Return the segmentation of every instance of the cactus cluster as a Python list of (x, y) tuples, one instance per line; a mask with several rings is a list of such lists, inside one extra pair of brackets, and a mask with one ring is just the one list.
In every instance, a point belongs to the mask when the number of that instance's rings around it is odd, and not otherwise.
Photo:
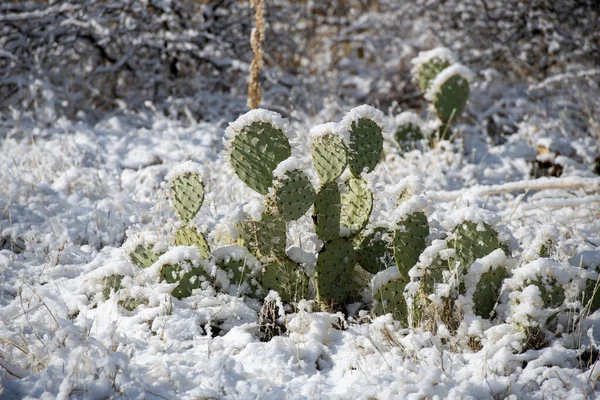
[[(432, 50), (419, 53), (418, 57), (413, 60), (414, 66), (413, 71), (414, 77), (426, 100), (430, 101), (438, 121), (432, 125), (438, 125), (437, 132), (437, 139), (450, 138), (450, 126), (463, 112), (468, 101), (470, 89), (469, 84), (473, 75), (469, 69), (458, 63), (456, 55), (446, 48), (438, 48)], [(395, 139), (403, 151), (415, 149), (417, 143), (430, 134), (424, 121), (411, 111), (400, 114), (396, 122)]]
[[(156, 280), (173, 285), (172, 296), (180, 300), (192, 295), (194, 290), (208, 287), (233, 295), (263, 298), (273, 289), (287, 305), (313, 296), (323, 310), (340, 310), (356, 300), (372, 305), (373, 315), (391, 314), (404, 326), (435, 328), (441, 323), (454, 333), (465, 320), (502, 320), (515, 324), (525, 332), (536, 331), (537, 343), (545, 336), (543, 326), (558, 319), (567, 306), (579, 300), (581, 313), (600, 309), (599, 265), (564, 266), (547, 257), (552, 251), (551, 237), (541, 237), (536, 255), (525, 255), (521, 266), (512, 258), (514, 240), (504, 227), (498, 226), (492, 213), (468, 207), (454, 215), (451, 221), (437, 221), (418, 183), (401, 183), (387, 194), (396, 208), (385, 222), (372, 217), (375, 200), (371, 175), (382, 157), (383, 127), (381, 112), (367, 106), (361, 106), (350, 111), (341, 122), (319, 125), (310, 131), (309, 149), (299, 149), (287, 124), (278, 114), (263, 110), (254, 110), (242, 116), (228, 127), (226, 149), (231, 167), (243, 183), (260, 195), (261, 212), (236, 222), (238, 238), (232, 238), (228, 246), (212, 249), (203, 233), (198, 231), (193, 222), (201, 211), (205, 194), (204, 173), (198, 164), (185, 163), (167, 176), (165, 188), (179, 222), (172, 243), (161, 250), (152, 236), (131, 244), (128, 254), (133, 266), (154, 275)], [(292, 224), (311, 224), (317, 237), (314, 263), (288, 255), (288, 232)], [(129, 279), (122, 275), (114, 275), (103, 279), (103, 297), (123, 291)], [(541, 312), (534, 315), (521, 312), (510, 313), (532, 299), (538, 301)], [(423, 85), (433, 87), (436, 78), (432, 72), (443, 62), (424, 69)], [(129, 309), (139, 306), (144, 300), (124, 299), (123, 306)], [(570, 293), (583, 294), (577, 300)]]

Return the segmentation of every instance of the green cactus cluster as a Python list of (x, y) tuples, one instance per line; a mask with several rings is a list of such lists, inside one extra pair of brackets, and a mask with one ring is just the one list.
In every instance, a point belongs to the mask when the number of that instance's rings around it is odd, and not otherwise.
[[(577, 284), (582, 294), (581, 308), (593, 312), (600, 308), (600, 291), (597, 287), (599, 265), (573, 268), (585, 270), (584, 279), (572, 272), (570, 281), (539, 272), (517, 280), (507, 235), (500, 235), (501, 228), (492, 223), (493, 218), (470, 209), (460, 222), (438, 221), (416, 185), (410, 190), (396, 190), (388, 203), (397, 205), (389, 220), (378, 227), (373, 221), (374, 195), (368, 174), (374, 171), (382, 157), (383, 129), (379, 114), (373, 109), (363, 106), (353, 110), (338, 124), (331, 124), (311, 135), (308, 150), (312, 163), (298, 159), (299, 150), (277, 115), (251, 112), (241, 119), (227, 149), (230, 163), (240, 180), (259, 195), (262, 212), (237, 223), (239, 237), (231, 239), (230, 246), (212, 249), (204, 235), (192, 224), (200, 213), (205, 195), (203, 177), (192, 168), (173, 175), (165, 186), (180, 224), (167, 253), (159, 251), (154, 240), (140, 240), (130, 246), (129, 259), (137, 268), (158, 273), (157, 280), (173, 285), (172, 296), (181, 300), (208, 286), (225, 293), (262, 299), (273, 289), (288, 306), (313, 296), (322, 310), (343, 310), (355, 300), (370, 304), (373, 315), (391, 314), (405, 327), (421, 325), (433, 329), (439, 321), (455, 332), (464, 314), (490, 321), (508, 317), (501, 314), (512, 306), (503, 291), (523, 291), (532, 285), (538, 287), (544, 310), (551, 310), (554, 317), (572, 302), (566, 285)], [(318, 239), (315, 263), (307, 265), (296, 261), (287, 254), (288, 230), (297, 221), (310, 224), (311, 218)], [(121, 274), (103, 278), (102, 295), (106, 298), (122, 291), (129, 280)], [(437, 61), (423, 70), (419, 82), (425, 87), (450, 65)], [(128, 309), (139, 306), (143, 301), (124, 301), (122, 305)], [(402, 137), (417, 138), (416, 134), (404, 132)], [(540, 260), (551, 252), (539, 250)]]

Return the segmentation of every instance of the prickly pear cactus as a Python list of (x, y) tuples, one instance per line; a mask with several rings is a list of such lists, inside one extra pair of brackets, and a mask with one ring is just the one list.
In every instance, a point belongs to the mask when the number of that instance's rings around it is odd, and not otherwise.
[(192, 220), (199, 211), (204, 199), (204, 186), (197, 174), (192, 173), (188, 173), (183, 175), (178, 176), (172, 181), (169, 193), (175, 210), (180, 220), (185, 224)]
[(371, 273), (375, 274), (390, 267), (393, 262), (393, 245), (392, 243), (393, 233), (383, 227), (378, 227), (368, 234), (363, 236), (360, 240), (358, 246), (358, 251), (359, 263), (363, 269)]
[(408, 326), (408, 309), (404, 293), (406, 282), (402, 280), (393, 280), (383, 285), (374, 293), (373, 298), (375, 302), (375, 306), (373, 310), (374, 314), (378, 316), (391, 313), (394, 319), (402, 323), (404, 327)]
[(495, 268), (491, 268), (481, 276), (473, 294), (473, 309), (475, 314), (483, 318), (491, 318), (493, 310), (499, 297), (503, 282), (508, 276), (506, 269), (502, 265)]
[(203, 258), (207, 259), (210, 258), (210, 248), (203, 234), (199, 232), (193, 227), (186, 226), (179, 229), (176, 234), (175, 239), (175, 244), (178, 246), (196, 246)]
[(262, 266), (258, 260), (250, 254), (246, 248), (239, 246), (226, 246), (213, 251), (213, 260), (218, 269), (224, 272), (229, 280), (229, 286), (226, 291), (231, 295), (253, 295), (260, 291), (259, 285), (260, 283), (260, 275), (262, 271)]
[(317, 235), (324, 241), (329, 241), (334, 240), (340, 237), (341, 203), (341, 195), (336, 181), (323, 185), (317, 195), (314, 206), (313, 222), (314, 220)]
[(152, 246), (148, 245), (146, 246), (142, 245), (138, 245), (129, 255), (130, 259), (137, 267), (142, 269), (147, 268), (157, 261), (160, 255), (161, 254), (155, 254), (152, 249)]
[(445, 81), (439, 88), (433, 98), (433, 102), (438, 118), (444, 123), (448, 123), (456, 120), (464, 110), (469, 97), (469, 83), (462, 75), (456, 74)]
[(402, 150), (407, 151), (412, 150), (416, 148), (416, 143), (425, 138), (421, 129), (417, 124), (411, 123), (406, 123), (397, 127), (395, 134), (395, 138), (398, 144)]
[(532, 281), (527, 283), (536, 285), (539, 289), (544, 308), (556, 308), (562, 305), (565, 299), (565, 293), (564, 289), (553, 277), (549, 276), (544, 276)]
[(341, 195), (341, 207), (340, 222), (343, 236), (353, 236), (359, 233), (367, 224), (373, 207), (373, 196), (366, 184), (363, 180), (356, 178), (350, 178), (345, 184), (345, 189)]
[(247, 186), (261, 194), (266, 195), (273, 182), (273, 172), (279, 163), (291, 156), (291, 146), (284, 132), (269, 122), (256, 121), (243, 127), (235, 136), (231, 145), (230, 161), (237, 175)]
[(440, 72), (451, 65), (448, 60), (437, 57), (435, 57), (424, 63), (419, 67), (417, 74), (417, 78), (418, 84), (421, 90), (425, 92), (430, 88), (431, 83)]
[(340, 137), (332, 132), (324, 135), (317, 137), (312, 144), (311, 153), (314, 165), (322, 185), (326, 184), (335, 180), (343, 173), (347, 165), (347, 152), (346, 147)]
[(278, 211), (286, 221), (296, 220), (304, 215), (314, 203), (316, 197), (316, 193), (307, 174), (299, 170), (292, 170), (286, 172), (284, 176), (279, 180), (275, 186), (275, 198)]
[(285, 258), (286, 242), (286, 222), (281, 215), (267, 207), (261, 217), (260, 221), (247, 220), (242, 223), (242, 227), (244, 242), (246, 246), (254, 256), (258, 258), (273, 257), (280, 259)]
[(421, 279), (424, 292), (428, 295), (433, 293), (435, 288), (435, 284), (443, 283), (444, 279), (444, 271), (450, 271), (448, 260), (443, 259), (438, 253), (434, 258), (429, 266), (427, 266)]
[(359, 177), (362, 172), (371, 172), (376, 166), (381, 159), (383, 147), (383, 136), (382, 129), (376, 122), (369, 118), (359, 118), (351, 123), (349, 131), (350, 137), (348, 151), (348, 163), (350, 170), (354, 176)]
[(482, 224), (482, 230), (478, 230), (478, 225), (470, 221), (465, 221), (454, 228), (454, 239), (449, 244), (455, 249), (456, 253), (455, 262), (460, 264), (460, 270), (464, 275), (476, 259), (484, 257), (493, 251), (500, 248), (508, 255), (508, 250), (506, 246), (499, 241), (497, 232), (493, 230), (493, 228), (487, 224)]
[(394, 256), (398, 269), (402, 277), (408, 277), (409, 270), (414, 267), (418, 261), (421, 254), (427, 246), (426, 239), (429, 234), (429, 227), (426, 215), (421, 212), (416, 212), (408, 215), (398, 223), (398, 227), (395, 232), (393, 241), (394, 251)]
[(283, 302), (289, 304), (307, 298), (308, 294), (308, 277), (304, 272), (300, 266), (288, 259), (284, 259), (281, 261), (274, 261), (264, 266), (263, 273), (261, 280), (264, 295), (268, 294), (271, 289), (278, 292)]
[(104, 287), (102, 292), (105, 299), (109, 298), (112, 292), (116, 293), (120, 290), (123, 277), (124, 275), (116, 274), (104, 278), (102, 281)]
[(348, 296), (349, 288), (352, 281), (352, 274), (357, 257), (356, 253), (350, 241), (342, 238), (326, 243), (318, 256), (316, 267), (315, 283), (317, 292), (317, 301), (328, 306), (339, 305), (344, 304)]
[(171, 292), (172, 296), (179, 300), (191, 296), (193, 290), (201, 287), (202, 283), (207, 281), (210, 282), (211, 278), (202, 266), (196, 267), (195, 268), (191, 262), (183, 262), (187, 264), (186, 268), (181, 264), (166, 264), (161, 268), (160, 273), (161, 280), (168, 283), (178, 283), (178, 286)]

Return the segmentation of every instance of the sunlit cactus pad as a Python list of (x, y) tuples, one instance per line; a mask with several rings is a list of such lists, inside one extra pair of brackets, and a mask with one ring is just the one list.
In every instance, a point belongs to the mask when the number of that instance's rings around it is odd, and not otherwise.
[(344, 304), (348, 295), (352, 280), (352, 274), (357, 257), (356, 253), (350, 241), (346, 239), (339, 239), (326, 243), (318, 256), (316, 267), (316, 284), (318, 301), (331, 305), (337, 305)]
[(157, 261), (160, 255), (161, 254), (155, 254), (152, 249), (152, 246), (146, 245), (138, 245), (129, 255), (130, 258), (134, 265), (135, 265), (139, 268), (147, 268)]
[(267, 122), (256, 121), (243, 127), (232, 140), (230, 158), (231, 164), (240, 179), (251, 188), (261, 194), (266, 195), (273, 182), (273, 172), (279, 163), (291, 156), (291, 147), (287, 137), (282, 130)]
[(469, 221), (464, 221), (454, 229), (454, 239), (449, 243), (456, 251), (455, 261), (460, 264), (461, 273), (465, 274), (476, 259), (481, 258), (489, 254), (496, 249), (503, 249), (505, 253), (509, 253), (507, 247), (499, 241), (497, 232), (489, 225), (484, 223), (479, 231), (477, 223)]
[(279, 180), (275, 186), (275, 196), (278, 211), (286, 221), (290, 221), (298, 219), (308, 211), (315, 201), (316, 193), (309, 178), (305, 172), (298, 170), (292, 170), (286, 172), (283, 177)]
[(330, 133), (317, 137), (312, 144), (311, 152), (314, 165), (322, 185), (337, 179), (343, 172), (347, 165), (347, 150), (340, 136), (333, 133)]
[(341, 208), (340, 221), (342, 232), (345, 236), (353, 236), (359, 233), (365, 227), (369, 220), (373, 205), (373, 195), (368, 188), (366, 183), (362, 180), (357, 178), (351, 178), (344, 183), (345, 189), (341, 195)]
[(204, 199), (204, 186), (197, 174), (192, 173), (188, 173), (176, 177), (171, 184), (170, 191), (170, 196), (177, 215), (182, 222), (187, 223), (193, 219), (199, 211)]
[(186, 226), (179, 229), (176, 234), (175, 239), (175, 244), (178, 246), (196, 246), (198, 249), (202, 257), (206, 259), (210, 258), (210, 247), (203, 234), (199, 232), (193, 227)]
[(382, 129), (376, 122), (369, 118), (359, 118), (351, 123), (349, 131), (348, 164), (353, 175), (358, 177), (363, 171), (368, 173), (372, 171), (381, 159), (383, 147), (383, 136)]

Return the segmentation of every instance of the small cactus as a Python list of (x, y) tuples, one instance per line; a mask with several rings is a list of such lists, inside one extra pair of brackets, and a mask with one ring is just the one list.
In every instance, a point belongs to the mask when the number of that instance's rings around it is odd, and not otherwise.
[(399, 278), (398, 280), (391, 280), (377, 289), (373, 295), (374, 303), (373, 313), (376, 315), (384, 315), (391, 313), (394, 319), (402, 323), (403, 326), (408, 326), (408, 309), (406, 300), (404, 294), (404, 290), (407, 282)]
[(504, 279), (508, 277), (508, 273), (504, 267), (500, 266), (495, 268), (491, 268), (481, 276), (473, 294), (473, 310), (475, 314), (483, 318), (490, 318), (493, 310), (499, 297)]
[(481, 231), (476, 223), (469, 221), (464, 221), (454, 229), (454, 239), (449, 243), (456, 250), (455, 263), (460, 265), (460, 270), (463, 275), (466, 274), (471, 265), (476, 259), (484, 257), (496, 249), (503, 249), (505, 253), (509, 253), (507, 247), (499, 241), (497, 232), (488, 224), (483, 223)]
[(261, 279), (263, 294), (268, 294), (270, 290), (277, 291), (283, 302), (288, 303), (297, 302), (308, 297), (308, 277), (298, 265), (289, 259), (285, 259), (282, 261), (273, 261), (264, 266), (263, 274)]
[(206, 273), (205, 269), (201, 266), (197, 267), (193, 266), (192, 262), (188, 260), (177, 264), (168, 263), (163, 266), (160, 271), (161, 280), (170, 283), (178, 283), (178, 286), (171, 292), (172, 296), (179, 300), (191, 296), (193, 289), (201, 288), (202, 282), (211, 281), (210, 275)]
[(436, 111), (437, 115), (444, 125), (456, 120), (461, 115), (465, 108), (469, 95), (469, 86), (468, 79), (464, 74), (456, 73), (447, 77), (445, 72), (450, 70), (460, 65), (456, 65), (443, 72), (444, 75), (436, 78), (436, 84), (438, 79), (442, 79), (447, 78), (444, 82), (440, 84), (436, 91), (431, 95), (431, 99)]
[(364, 105), (351, 110), (341, 123), (346, 126), (349, 134), (348, 151), (348, 163), (350, 170), (355, 177), (359, 177), (362, 172), (371, 172), (379, 162), (382, 156), (383, 146), (383, 135), (382, 124), (378, 121), (382, 119), (381, 112), (369, 106)]

